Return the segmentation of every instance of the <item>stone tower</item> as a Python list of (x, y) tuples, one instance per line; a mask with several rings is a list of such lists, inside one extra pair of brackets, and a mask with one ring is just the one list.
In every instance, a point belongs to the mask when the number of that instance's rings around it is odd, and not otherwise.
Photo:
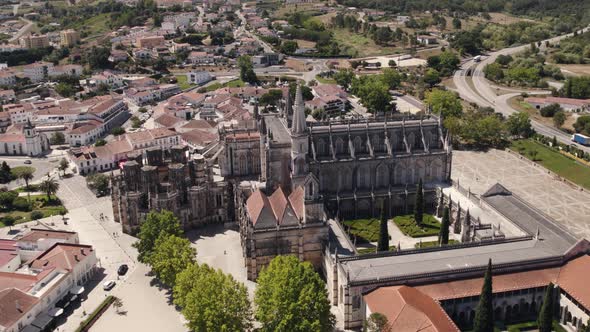
[(291, 161), (292, 183), (292, 189), (303, 184), (308, 173), (308, 164), (306, 158), (309, 146), (305, 114), (305, 108), (300, 85), (297, 85), (296, 95), (293, 118), (290, 132), (291, 140)]

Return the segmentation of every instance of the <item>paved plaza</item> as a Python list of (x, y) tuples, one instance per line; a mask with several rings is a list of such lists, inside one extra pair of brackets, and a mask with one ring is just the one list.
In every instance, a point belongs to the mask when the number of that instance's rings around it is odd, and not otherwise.
[(590, 238), (590, 193), (582, 191), (555, 177), (542, 167), (531, 163), (525, 158), (500, 150), (491, 150), (487, 152), (453, 151), (452, 176), (453, 180), (459, 181), (460, 185), (478, 195), (482, 194), (494, 184), (498, 182), (534, 207), (540, 210), (556, 220), (561, 224), (565, 226), (574, 234), (580, 237)]

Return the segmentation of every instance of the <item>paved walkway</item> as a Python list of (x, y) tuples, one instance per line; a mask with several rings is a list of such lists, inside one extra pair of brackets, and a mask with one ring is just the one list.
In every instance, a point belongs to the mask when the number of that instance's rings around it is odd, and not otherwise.
[(481, 194), (488, 190), (491, 186), (498, 182), (530, 204), (548, 215), (566, 227), (574, 234), (583, 237), (590, 238), (590, 193), (578, 190), (550, 175), (545, 168), (533, 165), (525, 159), (501, 150), (491, 150), (487, 152), (453, 151), (452, 178), (460, 181), (460, 185), (466, 188), (471, 188), (472, 193)]

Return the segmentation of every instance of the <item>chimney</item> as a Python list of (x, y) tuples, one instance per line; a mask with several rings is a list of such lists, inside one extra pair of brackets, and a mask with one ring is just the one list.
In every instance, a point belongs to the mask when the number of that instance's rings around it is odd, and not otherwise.
[(21, 313), (23, 312), (20, 304), (19, 300), (16, 300), (15, 302), (16, 310)]

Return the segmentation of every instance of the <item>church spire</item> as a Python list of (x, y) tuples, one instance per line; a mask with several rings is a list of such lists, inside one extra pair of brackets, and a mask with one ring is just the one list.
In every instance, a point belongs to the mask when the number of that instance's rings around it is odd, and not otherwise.
[(298, 84), (296, 92), (294, 112), (292, 126), (291, 130), (292, 134), (301, 134), (305, 133), (306, 129), (305, 108), (302, 95), (301, 89), (301, 85)]

